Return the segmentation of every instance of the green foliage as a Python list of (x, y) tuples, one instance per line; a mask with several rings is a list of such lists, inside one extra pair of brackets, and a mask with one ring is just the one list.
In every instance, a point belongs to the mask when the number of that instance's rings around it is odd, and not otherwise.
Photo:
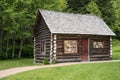
[[(2, 48), (0, 48), (0, 52), (1, 54), (1, 49), (3, 49), (2, 53), (4, 53), (1, 56), (5, 57), (6, 47), (7, 44), (6, 43), (7, 40), (11, 40), (9, 44), (8, 45), (9, 50), (8, 51), (8, 55), (11, 55), (8, 57), (11, 57), (13, 44), (12, 44), (14, 40), (13, 38), (15, 38), (15, 42), (16, 44), (14, 45), (15, 49), (16, 50), (14, 50), (16, 54), (14, 55), (18, 56), (18, 54), (20, 51), (21, 49), (22, 55), (21, 53), (22, 57), (26, 57), (26, 55), (30, 54), (30, 55), (34, 54), (32, 52), (33, 48), (33, 44), (30, 43), (33, 43), (33, 27), (35, 22), (36, 14), (39, 8), (40, 9), (44, 9), (58, 11), (63, 11), (76, 13), (89, 14), (94, 14), (99, 16), (103, 18), (108, 25), (116, 34), (116, 38), (120, 40), (120, 14), (119, 16), (120, 8), (120, 0), (0, 0), (0, 38), (0, 47), (4, 47)], [(30, 44), (29, 46), (31, 46), (31, 50), (30, 50), (27, 45)], [(20, 43), (23, 42), (22, 46), (20, 46)], [(1, 42), (3, 42), (3, 46), (1, 46)], [(1, 32), (3, 32), (3, 35), (1, 35)]]
[(22, 55), (23, 58), (33, 58), (33, 46), (31, 45), (24, 45), (22, 51), (23, 54)]
[(87, 4), (91, 1), (89, 0), (67, 0), (67, 4), (68, 6), (66, 10), (68, 12), (78, 13), (82, 13), (83, 14), (87, 12), (85, 8), (86, 4)]
[[(18, 57), (18, 53), (21, 54), (18, 52), (22, 52), (21, 55), (22, 57), (26, 57), (28, 55), (29, 58), (29, 56), (28, 54), (30, 54), (30, 56), (33, 56), (32, 53), (33, 55), (33, 44), (30, 43), (33, 43), (33, 31), (32, 33), (33, 29), (33, 26), (35, 23), (36, 14), (39, 8), (40, 9), (44, 9), (60, 11), (64, 10), (67, 6), (67, 1), (65, 0), (13, 0), (15, 1), (11, 0), (12, 1), (5, 0), (1, 0), (0, 3), (0, 12), (1, 10), (0, 17), (0, 29), (2, 24), (3, 30), (2, 28), (3, 36), (2, 34), (3, 38), (3, 54), (0, 56), (4, 55), (5, 57), (5, 52), (6, 52), (5, 50), (7, 49), (6, 45), (7, 45), (6, 41), (8, 40), (12, 40), (11, 41), (8, 45), (8, 49), (7, 53), (11, 59), (11, 54), (13, 54), (12, 50), (16, 51), (15, 52), (15, 57)], [(31, 49), (30, 50), (27, 46), (29, 43), (31, 47), (30, 47)], [(15, 41), (15, 45), (11, 44)], [(2, 42), (2, 38), (1, 40), (0, 38), (0, 42)], [(21, 45), (19, 44), (24, 43)], [(14, 45), (15, 49), (13, 47)], [(0, 37), (1, 38), (1, 34)], [(0, 49), (2, 49), (1, 47)]]
[(4, 50), (3, 52), (0, 56), (0, 60), (7, 60), (8, 59), (4, 53)]
[(119, 35), (120, 31), (120, 0), (112, 0), (113, 6), (113, 10), (115, 17), (115, 23), (113, 27), (113, 29), (117, 36), (117, 40), (118, 38), (120, 41), (120, 33)]
[[(27, 44), (23, 46), (21, 58), (33, 58), (33, 45), (32, 44), (28, 45)], [(12, 47), (9, 47), (7, 53), (8, 51), (8, 57), (6, 57), (5, 50), (5, 48), (3, 48), (3, 52), (1, 56), (0, 55), (1, 59), (0, 57), (1, 60), (12, 59), (12, 52), (11, 54), (12, 50)], [(19, 54), (18, 55), (19, 50), (19, 46), (16, 46), (15, 49), (15, 57), (13, 58), (17, 59)]]
[(103, 63), (87, 64), (80, 64), (68, 66), (60, 67), (49, 68), (41, 69), (34, 70), (21, 73), (17, 74), (1, 79), (2, 80), (17, 80), (21, 79), (26, 80), (119, 80), (120, 78), (120, 62), (111, 62), (109, 63)]
[(56, 64), (57, 63), (55, 59), (53, 59), (52, 62), (52, 64)]
[(102, 16), (102, 17), (107, 24), (108, 24), (111, 29), (113, 24), (114, 24), (115, 20), (115, 18), (112, 6), (112, 2), (111, 1), (113, 0), (94, 0), (99, 7), (100, 12), (101, 10)]
[(50, 63), (49, 62), (47, 58), (44, 58), (43, 63), (44, 64), (46, 65)]
[(91, 0), (86, 6), (85, 9), (86, 7), (87, 12), (89, 12), (89, 14), (95, 14), (101, 17), (102, 15), (101, 10), (100, 12), (98, 5), (94, 2), (96, 1)]

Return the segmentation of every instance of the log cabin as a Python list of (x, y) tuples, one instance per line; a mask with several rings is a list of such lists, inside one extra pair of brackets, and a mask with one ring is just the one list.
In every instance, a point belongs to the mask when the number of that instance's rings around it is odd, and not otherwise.
[(41, 8), (38, 12), (34, 28), (34, 61), (38, 63), (43, 62), (45, 58), (51, 63), (54, 61), (58, 62), (56, 63), (63, 62), (72, 62), (89, 61), (93, 61), (110, 60), (112, 57), (112, 36), (116, 35), (112, 32), (112, 31), (103, 20), (99, 17), (95, 15), (85, 14), (78, 14), (68, 13), (58, 12), (46, 10), (41, 10)]

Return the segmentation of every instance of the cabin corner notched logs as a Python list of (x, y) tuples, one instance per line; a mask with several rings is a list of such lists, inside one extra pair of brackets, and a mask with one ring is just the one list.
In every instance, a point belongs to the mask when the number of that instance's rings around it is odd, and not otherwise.
[(46, 58), (51, 64), (54, 59), (57, 62), (74, 62), (87, 61), (106, 60), (110, 60), (112, 56), (112, 36), (114, 36), (115, 35), (105, 23), (102, 19), (96, 16), (90, 15), (86, 15), (67, 13), (58, 12), (43, 10), (39, 10), (37, 16), (36, 22), (34, 28), (34, 58), (35, 62), (44, 62), (42, 61)]

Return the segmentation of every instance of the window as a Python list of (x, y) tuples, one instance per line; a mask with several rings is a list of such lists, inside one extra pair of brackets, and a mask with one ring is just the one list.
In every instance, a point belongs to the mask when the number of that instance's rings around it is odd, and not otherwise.
[(64, 53), (68, 54), (71, 53), (78, 53), (78, 47), (77, 40), (64, 40)]
[(40, 46), (41, 50), (41, 54), (45, 54), (45, 41), (41, 41), (41, 45)]
[(93, 48), (103, 48), (103, 42), (98, 41), (94, 41), (93, 44)]

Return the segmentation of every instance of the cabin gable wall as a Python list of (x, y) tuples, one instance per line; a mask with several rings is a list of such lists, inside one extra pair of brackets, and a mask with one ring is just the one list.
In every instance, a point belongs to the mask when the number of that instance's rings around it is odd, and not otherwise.
[(45, 58), (49, 60), (50, 60), (49, 56), (50, 58), (50, 52), (51, 38), (51, 33), (44, 20), (42, 17), (42, 15), (41, 17), (39, 13), (38, 18), (37, 22), (38, 20), (38, 22), (35, 28), (36, 28), (36, 30), (34, 40), (34, 54), (35, 62), (43, 62), (43, 61)]

